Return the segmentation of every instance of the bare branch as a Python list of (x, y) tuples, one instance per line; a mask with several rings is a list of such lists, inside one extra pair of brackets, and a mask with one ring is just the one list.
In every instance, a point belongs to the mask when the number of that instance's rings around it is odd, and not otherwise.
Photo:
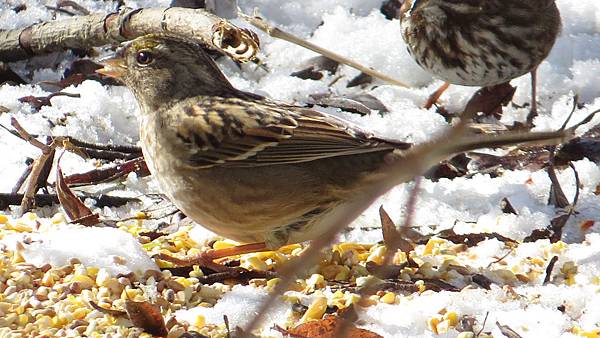
[(118, 12), (106, 14), (101, 13), (36, 24), (25, 28), (4, 31), (0, 31), (0, 61), (10, 62), (29, 58), (34, 55), (39, 55), (69, 49), (82, 49), (109, 44), (115, 44), (147, 34), (153, 34), (168, 33), (199, 40), (207, 46), (217, 50), (237, 61), (244, 62), (254, 58), (259, 48), (258, 39), (254, 33), (245, 29), (240, 29), (227, 21), (204, 10), (172, 7), (168, 8), (124, 9)]

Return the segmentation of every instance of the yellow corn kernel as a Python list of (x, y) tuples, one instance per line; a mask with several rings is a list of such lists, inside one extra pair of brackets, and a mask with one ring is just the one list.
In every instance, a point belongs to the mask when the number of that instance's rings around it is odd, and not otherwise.
[(221, 241), (216, 241), (213, 245), (213, 249), (217, 250), (221, 249), (230, 248), (235, 246), (238, 244), (232, 243), (234, 242), (223, 240), (219, 240)]
[(72, 314), (74, 319), (81, 320), (85, 318), (90, 311), (89, 310), (89, 309), (81, 307), (81, 308), (76, 309)]
[(194, 321), (194, 323), (193, 325), (199, 328), (202, 327), (206, 325), (206, 320), (204, 316), (202, 315), (197, 315)]
[(322, 288), (326, 286), (326, 282), (323, 276), (324, 275), (317, 274), (313, 274), (306, 282), (308, 286), (314, 289), (317, 289)]
[(276, 251), (286, 254), (290, 254), (296, 250), (299, 249), (301, 249), (303, 247), (299, 244), (290, 244), (292, 245), (287, 245), (280, 248)]
[(542, 267), (546, 266), (546, 262), (541, 259), (536, 257), (532, 258), (530, 260), (531, 263), (539, 266)]
[(394, 304), (396, 299), (396, 296), (394, 292), (387, 292), (381, 297), (380, 298), (380, 302), (388, 304)]
[(85, 275), (75, 275), (71, 280), (71, 282), (78, 282), (80, 285), (82, 289), (88, 289), (94, 286), (95, 285), (95, 281), (89, 277)]
[(427, 290), (424, 282), (425, 281), (419, 280), (415, 282), (415, 285), (418, 286), (419, 290), (419, 293), (422, 293), (426, 291)]
[(378, 246), (371, 252), (366, 261), (369, 262), (373, 262), (379, 265), (383, 265), (385, 256), (387, 249), (387, 248), (383, 246)]
[(568, 246), (565, 242), (561, 241), (559, 241), (557, 242), (552, 244), (551, 248), (551, 252), (556, 254), (557, 253), (562, 253)]
[(448, 321), (450, 327), (455, 327), (457, 324), (458, 326), (459, 317), (457, 313), (453, 311), (449, 311), (443, 315), (443, 319), (446, 321)]
[(430, 331), (431, 331), (436, 334), (439, 334), (438, 329), (438, 324), (443, 321), (442, 320), (441, 316), (436, 316), (427, 320), (427, 325)]
[(310, 320), (316, 320), (321, 319), (326, 310), (327, 306), (327, 297), (317, 297), (312, 303), (304, 314), (300, 320), (301, 324)]
[(273, 278), (269, 280), (268, 280), (266, 284), (266, 289), (270, 291), (274, 289), (274, 287), (282, 280), (279, 278)]
[(424, 256), (429, 255), (434, 255), (438, 253), (439, 253), (439, 245), (440, 245), (446, 242), (442, 239), (436, 238), (430, 238), (426, 245), (425, 246), (423, 253)]
[(57, 224), (67, 223), (65, 216), (61, 213), (57, 213), (53, 215), (51, 219), (51, 223), (56, 225)]
[(25, 314), (20, 314), (18, 317), (18, 323), (20, 326), (24, 326), (29, 323), (29, 317)]
[(126, 299), (133, 300), (137, 297), (140, 292), (140, 290), (139, 289), (135, 289), (127, 288), (123, 290), (123, 291), (120, 298), (122, 299)]
[(0, 214), (0, 224), (6, 224), (8, 221), (8, 217), (6, 215)]
[(264, 271), (268, 270), (268, 268), (267, 264), (255, 256), (250, 256), (245, 259), (245, 264), (243, 264), (244, 267), (253, 269), (254, 270)]
[(184, 277), (178, 277), (174, 279), (176, 280), (175, 281), (180, 284), (184, 287), (192, 286), (193, 282)]

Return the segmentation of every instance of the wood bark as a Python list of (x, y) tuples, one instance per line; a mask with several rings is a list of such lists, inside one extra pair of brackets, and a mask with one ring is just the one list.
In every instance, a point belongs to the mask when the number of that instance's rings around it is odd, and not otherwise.
[(27, 59), (33, 56), (69, 49), (84, 49), (111, 44), (115, 44), (147, 34), (172, 34), (198, 40), (209, 48), (217, 50), (239, 62), (246, 62), (255, 57), (259, 49), (259, 42), (256, 34), (248, 30), (239, 28), (225, 20), (202, 9), (195, 9), (173, 7), (167, 8), (122, 9), (118, 12), (106, 14), (95, 14), (35, 24), (25, 28), (0, 31), (0, 61), (9, 62)]

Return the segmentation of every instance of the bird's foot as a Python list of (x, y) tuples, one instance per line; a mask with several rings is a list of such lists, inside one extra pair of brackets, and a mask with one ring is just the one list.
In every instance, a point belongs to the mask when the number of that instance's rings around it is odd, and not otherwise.
[(436, 90), (436, 91), (431, 94), (426, 102), (423, 107), (423, 108), (428, 109), (430, 109), (433, 105), (437, 103), (442, 94), (446, 91), (450, 84), (446, 82), (441, 86)]
[(162, 253), (160, 253), (154, 256), (155, 258), (175, 264), (177, 266), (181, 267), (197, 265), (201, 267), (210, 269), (216, 272), (226, 272), (233, 269), (222, 264), (215, 262), (216, 259), (250, 253), (256, 252), (269, 251), (264, 243), (253, 243), (220, 249), (211, 249), (200, 253), (200, 254), (184, 258), (179, 258)]

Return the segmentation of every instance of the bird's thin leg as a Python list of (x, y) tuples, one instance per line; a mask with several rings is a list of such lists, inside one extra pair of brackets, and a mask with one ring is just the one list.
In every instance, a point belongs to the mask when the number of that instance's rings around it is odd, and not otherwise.
[(178, 266), (188, 266), (197, 265), (203, 267), (205, 267), (218, 272), (224, 272), (232, 269), (213, 261), (216, 259), (248, 253), (267, 251), (268, 250), (264, 242), (262, 243), (254, 243), (236, 246), (228, 248), (218, 249), (211, 249), (200, 253), (200, 254), (184, 258), (179, 258), (161, 253), (153, 257), (175, 264)]
[(536, 68), (531, 71), (531, 106), (530, 111), (527, 117), (527, 125), (532, 126), (533, 119), (538, 115), (537, 110), (537, 71), (536, 73), (537, 68)]
[(213, 260), (226, 257), (249, 253), (259, 252), (270, 251), (266, 246), (265, 242), (260, 242), (258, 243), (253, 243), (235, 246), (227, 248), (219, 249), (213, 249), (205, 251), (204, 253)]
[(428, 109), (432, 107), (439, 99), (442, 94), (446, 91), (450, 84), (446, 82), (441, 86), (436, 90), (436, 91), (431, 94), (423, 107), (423, 108)]

